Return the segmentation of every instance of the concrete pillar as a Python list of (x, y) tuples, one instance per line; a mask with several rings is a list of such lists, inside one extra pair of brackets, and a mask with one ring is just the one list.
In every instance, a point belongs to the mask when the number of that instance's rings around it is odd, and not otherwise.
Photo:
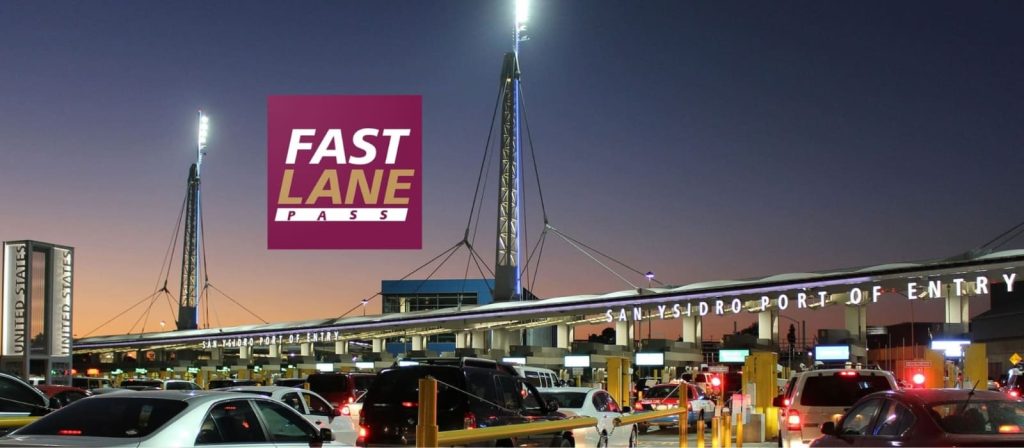
[(867, 319), (865, 306), (844, 306), (844, 313), (845, 327), (850, 333), (852, 338), (857, 341), (862, 345), (866, 345), (866, 323)]
[(223, 349), (221, 348), (213, 348), (209, 350), (210, 354), (210, 359), (213, 360), (219, 360), (223, 359)]
[(566, 324), (558, 324), (556, 327), (556, 347), (559, 348), (570, 349), (570, 341), (569, 337), (570, 333), (570, 326)]
[(681, 334), (684, 342), (693, 343), (699, 348), (701, 343), (702, 335), (702, 322), (700, 316), (681, 316)]
[(300, 355), (303, 356), (312, 356), (313, 354), (313, 348), (312, 343), (306, 342), (305, 343), (301, 343), (299, 344), (300, 348)]
[(463, 349), (468, 347), (468, 340), (470, 337), (470, 332), (455, 332), (455, 345), (456, 349)]
[(622, 346), (629, 346), (630, 333), (631, 327), (628, 322), (624, 321), (616, 321), (615, 326), (615, 344)]
[(471, 338), (470, 345), (474, 350), (482, 350), (487, 347), (486, 342), (486, 331), (473, 331), (469, 333)]
[(242, 346), (244, 347), (239, 347), (239, 359), (247, 359), (251, 358), (251, 352), (252, 348), (247, 346)]
[(280, 359), (281, 355), (280, 354), (280, 344), (272, 344), (268, 346), (268, 356), (272, 361), (276, 361)]
[(425, 350), (425, 337), (423, 336), (415, 335), (411, 337), (412, 341), (412, 346), (411, 350), (416, 351)]
[(507, 353), (509, 352), (510, 344), (510, 331), (504, 330), (500, 330), (496, 329), (491, 331), (491, 343), (490, 348), (503, 350)]
[(379, 338), (375, 339), (372, 339), (372, 352), (375, 353), (382, 353), (385, 351), (384, 348), (384, 340)]
[(348, 340), (340, 340), (335, 342), (335, 353), (338, 355), (344, 355), (348, 354)]
[(778, 318), (777, 311), (767, 310), (758, 313), (758, 329), (759, 339), (769, 340), (773, 342), (778, 342), (778, 335), (779, 331), (778, 326)]
[(958, 294), (955, 284), (945, 285), (944, 297), (945, 295), (945, 323), (954, 324), (965, 324), (969, 323), (969, 296), (966, 295), (966, 291), (971, 289), (968, 285), (961, 286), (961, 294)]

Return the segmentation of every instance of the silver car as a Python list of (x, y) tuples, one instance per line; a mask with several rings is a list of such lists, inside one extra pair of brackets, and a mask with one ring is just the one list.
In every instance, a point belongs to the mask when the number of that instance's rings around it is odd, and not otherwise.
[(36, 421), (0, 439), (0, 446), (188, 447), (212, 444), (222, 447), (246, 446), (285, 447), (314, 447), (330, 444), (331, 436), (329, 428), (318, 430), (301, 415), (278, 401), (256, 395), (214, 391), (139, 391), (103, 395), (77, 401)]

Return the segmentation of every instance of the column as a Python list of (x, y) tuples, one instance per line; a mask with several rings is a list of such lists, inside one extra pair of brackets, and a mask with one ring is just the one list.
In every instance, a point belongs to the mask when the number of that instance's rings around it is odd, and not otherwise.
[(628, 322), (624, 321), (616, 321), (615, 326), (615, 345), (624, 346), (629, 347), (630, 331), (631, 327)]
[(469, 339), (471, 336), (471, 332), (455, 332), (455, 345), (456, 349), (463, 349), (468, 348), (469, 344)]
[(377, 338), (376, 339), (372, 339), (372, 349), (373, 353), (383, 353), (384, 351), (384, 343), (383, 339)]
[(247, 346), (242, 346), (244, 347), (239, 347), (239, 359), (250, 359), (251, 357), (251, 352), (252, 348)]
[(412, 345), (411, 350), (416, 351), (421, 351), (425, 349), (424, 346), (425, 336), (413, 335), (411, 338), (412, 342), (411, 343)]
[(702, 324), (700, 316), (681, 316), (682, 327), (681, 329), (683, 342), (695, 344), (698, 348), (700, 348), (702, 336)]
[(861, 345), (866, 345), (866, 306), (844, 306), (844, 313), (845, 327), (850, 333), (852, 338)]
[(299, 344), (300, 348), (300, 355), (305, 357), (306, 356), (312, 356), (313, 352), (313, 348), (312, 343), (306, 342)]
[(275, 343), (268, 346), (268, 356), (273, 363), (279, 362), (281, 356), (280, 353), (280, 345)]
[(483, 350), (487, 348), (486, 341), (486, 336), (487, 336), (485, 331), (470, 331), (471, 343), (471, 347), (475, 350)]
[(570, 341), (569, 337), (570, 333), (570, 326), (567, 324), (557, 324), (556, 327), (556, 347), (559, 348), (570, 349)]
[(335, 342), (335, 353), (338, 355), (344, 355), (348, 354), (348, 340), (340, 340)]
[(969, 322), (969, 296), (966, 295), (966, 290), (974, 289), (966, 284), (962, 284), (959, 292), (954, 284), (944, 285), (945, 311), (945, 323), (950, 324), (963, 324), (965, 333), (968, 330), (967, 325)]
[(758, 339), (768, 340), (774, 343), (778, 342), (778, 335), (779, 331), (778, 326), (778, 320), (777, 311), (769, 310), (758, 312)]

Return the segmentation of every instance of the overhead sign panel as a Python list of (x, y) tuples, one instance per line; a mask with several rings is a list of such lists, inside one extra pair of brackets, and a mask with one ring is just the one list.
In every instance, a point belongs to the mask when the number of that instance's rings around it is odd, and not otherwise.
[(659, 367), (664, 366), (665, 357), (663, 352), (659, 352), (655, 353), (636, 353), (635, 358), (635, 365), (640, 366), (657, 366)]
[(815, 360), (822, 361), (846, 361), (850, 360), (850, 346), (830, 346), (820, 345), (815, 347)]
[(719, 361), (723, 363), (743, 363), (750, 354), (749, 349), (721, 349), (719, 352)]
[(591, 360), (590, 355), (565, 355), (564, 358), (564, 367), (571, 368), (580, 368), (591, 367)]

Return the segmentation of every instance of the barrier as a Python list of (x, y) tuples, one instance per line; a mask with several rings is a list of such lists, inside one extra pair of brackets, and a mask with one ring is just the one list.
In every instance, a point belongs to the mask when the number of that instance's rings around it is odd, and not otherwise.
[(705, 428), (705, 424), (703, 419), (698, 419), (697, 424), (697, 448), (705, 448), (705, 438), (704, 434)]
[(0, 418), (0, 429), (9, 430), (20, 428), (34, 422), (41, 417), (33, 416), (31, 417), (27, 416), (25, 417), (6, 417)]

